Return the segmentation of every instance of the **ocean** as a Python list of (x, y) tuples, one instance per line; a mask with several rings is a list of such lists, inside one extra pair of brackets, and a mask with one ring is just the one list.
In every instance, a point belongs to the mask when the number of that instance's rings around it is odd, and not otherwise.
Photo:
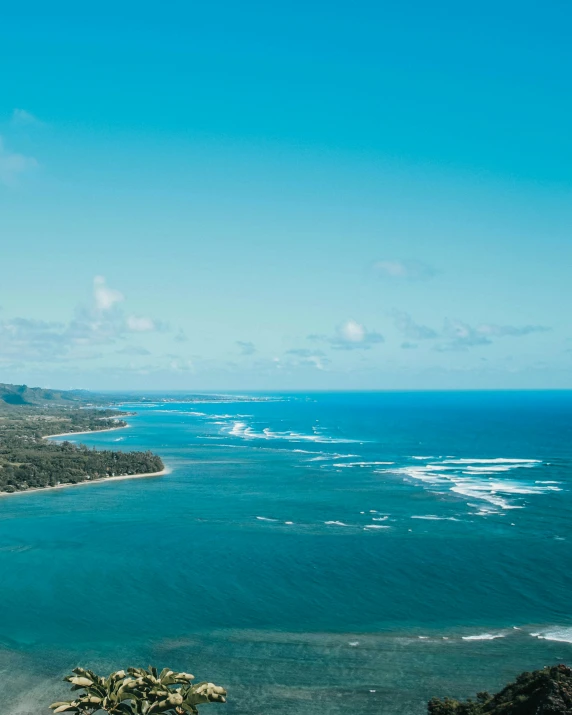
[(287, 714), (422, 715), (431, 696), (464, 696), (497, 689), (522, 671), (572, 660), (572, 392), (385, 392), (230, 395), (216, 402), (206, 394), (200, 402), (182, 403), (153, 393), (151, 403), (123, 406), (136, 412), (125, 429), (73, 438), (97, 448), (149, 449), (161, 455), (171, 472), (162, 477), (127, 480), (0, 498), (0, 699), (5, 715), (47, 715), (49, 703), (68, 695), (61, 677), (77, 664), (101, 671), (148, 663), (184, 670), (228, 688), (228, 704), (204, 706), (205, 711), (250, 715)]

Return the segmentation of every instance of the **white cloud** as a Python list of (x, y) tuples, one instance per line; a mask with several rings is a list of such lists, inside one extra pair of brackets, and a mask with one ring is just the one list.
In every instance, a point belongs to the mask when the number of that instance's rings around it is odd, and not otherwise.
[(337, 327), (335, 335), (332, 337), (325, 335), (317, 335), (315, 334), (307, 336), (309, 340), (320, 341), (328, 343), (335, 349), (344, 350), (351, 350), (358, 349), (367, 350), (377, 344), (384, 342), (383, 336), (376, 332), (367, 330), (366, 327), (353, 319), (349, 319)]
[(314, 367), (318, 370), (323, 371), (327, 369), (326, 366), (330, 361), (324, 358), (317, 355), (313, 355), (300, 361), (299, 363), (301, 366), (305, 366)]
[(430, 339), (438, 337), (438, 333), (430, 327), (418, 324), (414, 320), (408, 313), (400, 311), (394, 311), (390, 314), (392, 315), (396, 329), (406, 337), (412, 340), (419, 340)]
[(338, 327), (337, 331), (340, 341), (351, 343), (359, 343), (363, 342), (366, 336), (366, 331), (365, 327), (354, 320), (350, 319), (340, 326)]
[(482, 324), (477, 329), (481, 334), (496, 337), (519, 337), (531, 334), (537, 332), (545, 332), (550, 330), (549, 327), (537, 325), (513, 326), (509, 325), (502, 325)]
[(6, 185), (11, 186), (15, 185), (19, 177), (27, 172), (36, 168), (39, 165), (36, 159), (11, 151), (6, 148), (2, 137), (0, 135), (0, 182)]
[(41, 126), (44, 124), (40, 120), (31, 113), (23, 109), (17, 108), (14, 109), (12, 114), (11, 123), (15, 126)]
[(338, 327), (336, 331), (336, 336), (330, 341), (333, 347), (337, 349), (353, 350), (354, 349), (369, 349), (373, 346), (384, 341), (383, 336), (379, 333), (367, 330), (365, 326), (352, 319), (350, 319)]
[(431, 340), (440, 341), (435, 346), (438, 351), (465, 350), (471, 347), (484, 346), (491, 344), (494, 338), (521, 337), (534, 333), (550, 331), (548, 327), (537, 325), (514, 326), (510, 325), (482, 324), (475, 327), (457, 319), (446, 319), (441, 330), (436, 330), (430, 327), (416, 323), (408, 313), (394, 310), (391, 314), (396, 328), (407, 340), (402, 344), (402, 348), (418, 347), (413, 341)]
[[(22, 318), (0, 320), (0, 359), (8, 358), (35, 362), (42, 361), (65, 361), (91, 358), (95, 356), (94, 347), (115, 344), (127, 338), (130, 334), (160, 330), (165, 327), (162, 323), (146, 317), (126, 316), (117, 304), (125, 298), (120, 292), (107, 286), (104, 278), (99, 276), (94, 279), (93, 297), (91, 305), (78, 307), (73, 318), (67, 323), (42, 321)], [(130, 347), (126, 346), (123, 352), (128, 353)]]
[(130, 331), (135, 332), (147, 332), (154, 331), (157, 327), (154, 321), (147, 317), (127, 316), (127, 326)]
[(385, 260), (379, 261), (374, 264), (374, 268), (379, 275), (386, 278), (401, 280), (425, 280), (433, 277), (437, 272), (433, 267), (421, 261), (415, 260), (394, 260)]
[(115, 304), (124, 300), (123, 294), (117, 290), (110, 288), (106, 285), (106, 279), (102, 276), (96, 276), (93, 281), (94, 285), (94, 297), (96, 310), (102, 312), (110, 310)]
[(493, 342), (492, 338), (513, 337), (522, 337), (534, 333), (549, 331), (550, 327), (535, 325), (516, 326), (506, 325), (485, 324), (475, 327), (458, 320), (445, 320), (442, 337), (447, 338), (446, 342), (437, 346), (438, 351), (465, 350), (471, 347), (488, 345)]
[[(327, 369), (327, 365), (331, 362), (324, 354), (321, 350), (313, 350), (302, 348), (300, 349), (293, 349), (287, 350), (285, 354), (287, 357), (287, 365), (298, 367), (311, 367), (323, 371)], [(293, 358), (289, 356), (294, 356)]]
[(194, 371), (194, 363), (189, 359), (174, 357), (172, 358), (169, 364), (169, 370), (176, 372), (189, 372)]

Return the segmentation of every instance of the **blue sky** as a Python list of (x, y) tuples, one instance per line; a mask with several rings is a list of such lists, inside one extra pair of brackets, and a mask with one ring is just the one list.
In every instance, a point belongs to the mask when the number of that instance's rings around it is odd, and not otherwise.
[(0, 284), (0, 381), (102, 389), (315, 389), (572, 388), (571, 268), (572, 264), (572, 49), (569, 41), (572, 13), (569, 3), (485, 2), (470, 8), (451, 2), (420, 2), (160, 3), (101, 2), (92, 8), (56, 1), (5, 10), (0, 28), (0, 231), (2, 269)]

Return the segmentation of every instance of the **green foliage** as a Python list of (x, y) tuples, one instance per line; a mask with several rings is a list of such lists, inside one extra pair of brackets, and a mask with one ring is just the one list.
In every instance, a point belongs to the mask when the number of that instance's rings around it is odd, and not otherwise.
[(54, 703), (50, 706), (55, 713), (69, 713), (81, 715), (88, 715), (100, 711), (113, 715), (196, 715), (200, 704), (211, 702), (226, 702), (226, 692), (223, 688), (207, 682), (192, 684), (194, 676), (188, 673), (176, 672), (166, 668), (159, 673), (156, 669), (150, 666), (147, 670), (138, 668), (117, 671), (104, 678), (82, 668), (75, 668), (72, 675), (68, 676), (63, 680), (71, 683), (73, 691), (82, 691), (74, 700)]
[[(0, 492), (12, 492), (35, 488), (55, 486), (59, 484), (70, 484), (113, 476), (160, 472), (164, 466), (160, 458), (150, 452), (127, 452), (89, 449), (82, 445), (77, 446), (68, 442), (60, 443), (45, 441), (44, 437), (57, 434), (96, 431), (127, 425), (120, 417), (125, 413), (107, 409), (95, 409), (85, 406), (54, 404), (23, 404), (7, 403), (1, 400), (2, 394), (0, 388)], [(23, 395), (30, 390), (24, 386)], [(47, 391), (40, 391), (45, 399)], [(20, 394), (14, 389), (8, 397), (12, 394)]]
[(448, 698), (443, 699), (433, 698), (428, 705), (428, 715), (572, 715), (572, 669), (564, 665), (557, 665), (532, 672), (525, 672), (495, 695), (479, 693), (476, 701), (468, 700), (464, 702)]

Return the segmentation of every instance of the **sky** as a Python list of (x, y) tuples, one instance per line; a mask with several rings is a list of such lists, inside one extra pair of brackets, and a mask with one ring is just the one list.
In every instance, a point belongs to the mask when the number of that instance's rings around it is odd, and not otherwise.
[(0, 381), (54, 387), (123, 390), (498, 389), (572, 388), (572, 132), (572, 6), (567, 2), (454, 2), (292, 1), (285, 3), (221, 0), (217, 3), (100, 1), (95, 5), (32, 1), (3, 9), (0, 41)]

